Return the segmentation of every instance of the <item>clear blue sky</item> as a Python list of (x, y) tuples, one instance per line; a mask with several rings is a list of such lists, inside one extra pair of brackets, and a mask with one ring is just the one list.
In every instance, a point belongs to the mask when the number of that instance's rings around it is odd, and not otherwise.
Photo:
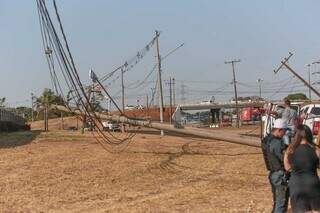
[[(148, 42), (154, 35), (154, 30), (158, 28), (162, 33), (160, 39), (161, 51), (163, 55), (184, 41), (186, 45), (164, 62), (163, 67), (164, 78), (171, 76), (177, 78), (177, 99), (179, 99), (179, 85), (183, 79), (190, 93), (185, 96), (190, 99), (200, 99), (205, 98), (205, 94), (192, 94), (192, 90), (214, 90), (231, 80), (231, 67), (224, 64), (224, 60), (239, 59), (243, 60), (236, 67), (239, 81), (250, 84), (253, 89), (258, 78), (263, 78), (266, 84), (288, 78), (289, 74), (284, 70), (278, 75), (274, 75), (272, 71), (279, 63), (281, 58), (287, 55), (289, 50), (295, 53), (290, 64), (305, 76), (306, 72), (305, 64), (320, 58), (320, 26), (318, 22), (320, 18), (320, 1), (312, 0), (271, 0), (267, 1), (245, 0), (226, 0), (222, 1), (212, 0), (156, 0), (120, 0), (116, 1), (106, 0), (78, 1), (74, 0), (62, 1), (57, 1), (73, 54), (84, 82), (88, 81), (88, 71), (91, 67), (100, 75), (108, 73), (132, 56)], [(35, 1), (22, 1), (0, 0), (0, 24), (1, 28), (0, 39), (1, 43), (0, 54), (1, 75), (0, 82), (0, 97), (7, 97), (9, 103), (14, 105), (29, 104), (23, 101), (30, 98), (30, 93), (40, 94), (44, 87), (51, 87), (48, 69), (42, 50), (39, 26)], [(126, 75), (126, 82), (132, 82), (145, 76), (150, 70), (155, 60), (153, 51), (141, 64)], [(149, 92), (151, 85), (147, 85), (145, 90), (139, 90), (140, 95)], [(233, 96), (231, 94), (216, 98), (225, 100)], [(202, 84), (191, 81), (202, 81), (207, 82)], [(249, 88), (242, 88), (238, 90), (248, 91)], [(128, 91), (127, 93), (133, 94), (137, 91)], [(112, 90), (117, 91), (117, 84)], [(48, 0), (49, 6), (52, 1)]]

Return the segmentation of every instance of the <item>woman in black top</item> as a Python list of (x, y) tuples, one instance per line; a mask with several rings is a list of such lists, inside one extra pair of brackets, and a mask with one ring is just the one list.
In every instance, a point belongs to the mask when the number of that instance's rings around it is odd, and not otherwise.
[(320, 212), (320, 181), (317, 172), (317, 168), (319, 167), (320, 149), (313, 142), (313, 138), (312, 133), (309, 127), (305, 125), (299, 125), (296, 130), (295, 138), (292, 144), (290, 144), (285, 154), (284, 161), (286, 171), (291, 171), (291, 177), (289, 181), (289, 186), (291, 207), (294, 213), (311, 212)]

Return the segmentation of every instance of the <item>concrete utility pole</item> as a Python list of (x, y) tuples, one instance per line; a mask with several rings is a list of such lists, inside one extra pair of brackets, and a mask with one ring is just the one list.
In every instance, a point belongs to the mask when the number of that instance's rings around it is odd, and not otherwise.
[[(305, 65), (308, 67), (308, 82), (310, 86), (311, 84), (311, 77), (310, 79), (311, 72), (310, 74), (311, 70), (311, 64), (310, 63)], [(311, 90), (309, 87), (309, 98), (311, 101)]]
[[(160, 123), (163, 123), (163, 110), (164, 106), (163, 101), (162, 81), (161, 74), (161, 59), (159, 45), (159, 37), (160, 33), (157, 31), (155, 31), (156, 35), (157, 52), (158, 66), (158, 89), (159, 95), (160, 119)], [(161, 130), (161, 136), (164, 136), (164, 132), (165, 131)]]
[(236, 124), (238, 129), (239, 127), (239, 116), (240, 118), (239, 114), (238, 101), (237, 89), (236, 85), (237, 81), (236, 83), (236, 78), (234, 64), (240, 62), (240, 60), (234, 60), (230, 61), (226, 61), (225, 64), (232, 64), (233, 78), (233, 82), (235, 95), (236, 109), (237, 119)]
[(257, 81), (259, 85), (259, 97), (262, 98), (262, 88), (261, 90), (262, 86), (263, 79), (260, 79), (260, 77)]
[[(153, 122), (148, 120), (143, 120), (131, 119), (124, 116), (116, 115), (109, 116), (111, 115), (102, 114), (97, 112), (96, 115), (102, 119), (112, 120), (117, 122), (121, 122), (129, 124), (136, 126), (140, 126), (145, 127), (174, 132), (181, 134), (193, 135), (205, 138), (208, 138), (216, 140), (221, 140), (227, 142), (238, 144), (246, 145), (256, 147), (261, 147), (261, 140), (257, 138), (246, 138), (248, 137), (242, 138), (237, 134), (233, 134), (222, 131), (217, 132), (213, 131), (205, 132), (207, 131), (200, 131), (199, 128), (194, 128), (190, 127), (186, 128), (177, 128), (172, 125), (157, 122)], [(70, 110), (64, 106), (57, 106), (56, 104), (55, 108), (59, 110), (63, 110), (69, 112)], [(79, 110), (72, 111), (77, 114), (81, 115), (82, 112)]]

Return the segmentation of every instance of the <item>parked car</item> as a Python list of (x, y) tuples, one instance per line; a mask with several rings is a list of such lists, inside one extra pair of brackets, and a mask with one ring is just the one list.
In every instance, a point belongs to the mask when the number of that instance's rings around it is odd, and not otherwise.
[(312, 131), (314, 136), (314, 138), (316, 141), (320, 130), (320, 104), (309, 104), (302, 107), (299, 114), (299, 119), (300, 123), (307, 125)]
[(205, 105), (214, 104), (215, 98), (213, 95), (210, 99), (211, 100), (204, 100), (200, 102), (201, 105)]
[(136, 109), (144, 109), (144, 106), (142, 105), (138, 105), (137, 104)]
[(109, 130), (111, 131), (115, 131), (113, 132), (118, 131), (122, 130), (121, 129), (120, 126), (121, 125), (117, 123), (112, 121), (104, 121), (106, 122), (102, 122), (103, 128), (105, 131)]
[[(270, 133), (273, 127), (274, 120), (276, 119), (274, 115), (270, 114), (268, 114), (268, 111), (278, 111), (280, 107), (281, 108), (285, 108), (284, 107), (282, 103), (269, 103), (264, 107), (267, 113), (266, 114), (262, 116), (263, 128), (263, 137), (264, 137)], [(299, 116), (300, 109), (303, 102), (292, 102), (291, 104), (291, 108), (295, 110)]]
[(132, 110), (136, 109), (136, 107), (132, 105), (126, 105), (124, 109), (127, 110)]

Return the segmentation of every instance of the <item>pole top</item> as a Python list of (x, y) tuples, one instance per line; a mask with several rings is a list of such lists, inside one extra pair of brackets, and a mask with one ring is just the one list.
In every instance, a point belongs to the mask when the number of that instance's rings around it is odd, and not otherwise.
[(225, 64), (236, 63), (241, 62), (241, 60), (239, 59), (235, 59), (230, 61), (225, 61)]
[(281, 61), (281, 65), (276, 69), (275, 68), (274, 72), (276, 75), (279, 71), (284, 65), (285, 64), (286, 64), (293, 55), (293, 53), (289, 52), (289, 55), (286, 59), (285, 57), (283, 61)]

